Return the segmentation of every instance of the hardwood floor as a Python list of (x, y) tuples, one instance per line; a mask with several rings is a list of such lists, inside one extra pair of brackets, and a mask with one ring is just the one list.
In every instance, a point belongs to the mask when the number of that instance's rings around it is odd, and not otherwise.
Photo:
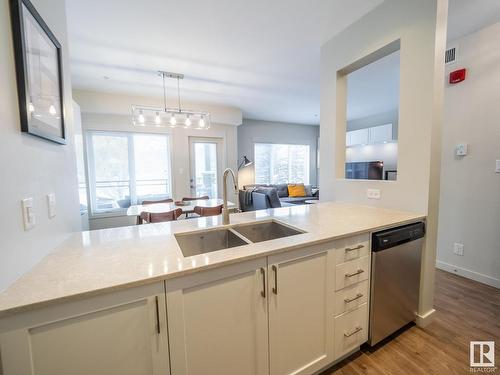
[(375, 347), (363, 346), (361, 351), (322, 373), (322, 375), (367, 374), (463, 374), (470, 373), (469, 362), (469, 342), (474, 340), (483, 341), (495, 341), (495, 363), (497, 368), (494, 374), (500, 374), (500, 290), (492, 287), (436, 269), (435, 307), (437, 311), (434, 321), (424, 329), (411, 325), (395, 334), (391, 340), (386, 340)]

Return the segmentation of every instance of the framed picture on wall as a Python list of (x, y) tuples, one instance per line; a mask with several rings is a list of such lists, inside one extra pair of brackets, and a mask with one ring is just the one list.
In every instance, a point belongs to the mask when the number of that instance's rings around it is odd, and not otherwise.
[(62, 62), (61, 45), (29, 0), (10, 0), (17, 83), (21, 125), (21, 131), (61, 144), (66, 144), (63, 93)]

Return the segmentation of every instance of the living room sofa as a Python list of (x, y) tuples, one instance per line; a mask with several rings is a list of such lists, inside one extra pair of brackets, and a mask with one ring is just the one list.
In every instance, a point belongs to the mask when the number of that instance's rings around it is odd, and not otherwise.
[(243, 211), (249, 211), (262, 209), (273, 208), (304, 204), (306, 200), (315, 200), (319, 199), (319, 190), (311, 185), (305, 185), (305, 196), (301, 197), (289, 197), (288, 184), (252, 184), (250, 185), (245, 185), (239, 194), (240, 206)]

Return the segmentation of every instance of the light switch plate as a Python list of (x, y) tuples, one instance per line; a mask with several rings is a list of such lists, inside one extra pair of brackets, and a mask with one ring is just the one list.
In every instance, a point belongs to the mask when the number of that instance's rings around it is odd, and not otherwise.
[(455, 150), (456, 156), (466, 156), (468, 153), (468, 144), (466, 143), (461, 143), (456, 145)]
[(500, 173), (500, 160), (496, 160), (495, 173)]
[(368, 199), (380, 199), (381, 196), (380, 189), (367, 189), (367, 193), (366, 194)]
[(25, 230), (29, 230), (33, 228), (34, 227), (36, 223), (36, 219), (33, 206), (33, 199), (34, 198), (30, 197), (22, 200), (22, 208), (23, 220), (24, 228)]
[(48, 213), (49, 218), (52, 218), (56, 216), (56, 198), (54, 193), (51, 193), (47, 194)]

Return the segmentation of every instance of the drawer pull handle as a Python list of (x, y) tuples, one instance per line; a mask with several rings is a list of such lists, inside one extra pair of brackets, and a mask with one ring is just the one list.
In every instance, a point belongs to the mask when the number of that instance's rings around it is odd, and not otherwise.
[(362, 293), (358, 293), (356, 296), (350, 299), (348, 298), (344, 299), (345, 302), (348, 303), (352, 302), (364, 296), (363, 295)]
[(357, 246), (352, 248), (345, 248), (345, 252), (349, 252), (362, 249), (363, 247), (364, 249), (364, 245), (361, 244)]
[(346, 337), (350, 337), (359, 332), (362, 331), (363, 328), (361, 327), (357, 327), (353, 332), (349, 333), (344, 333), (345, 338)]
[(364, 272), (364, 270), (362, 269), (358, 269), (356, 272), (352, 273), (348, 274), (350, 273), (345, 274), (345, 277), (348, 278), (353, 277), (360, 274)]

